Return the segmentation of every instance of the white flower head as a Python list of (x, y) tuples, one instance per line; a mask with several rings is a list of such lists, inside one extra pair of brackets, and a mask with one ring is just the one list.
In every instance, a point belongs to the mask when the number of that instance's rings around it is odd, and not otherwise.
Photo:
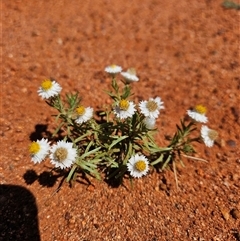
[(136, 155), (131, 157), (128, 161), (127, 166), (128, 171), (129, 171), (131, 176), (138, 178), (142, 177), (142, 176), (146, 175), (149, 169), (149, 163), (147, 159), (144, 155), (140, 155), (136, 154)]
[(53, 80), (53, 81), (49, 79), (45, 79), (47, 80), (44, 80), (39, 88), (39, 90), (37, 91), (39, 95), (40, 96), (44, 99), (48, 99), (57, 95), (61, 92), (62, 88), (57, 82)]
[(136, 110), (135, 108), (135, 104), (133, 102), (123, 99), (118, 102), (116, 107), (114, 108), (114, 112), (118, 118), (123, 119), (125, 119), (129, 117), (132, 117)]
[(76, 108), (77, 115), (77, 119), (75, 121), (76, 123), (81, 124), (88, 121), (89, 120), (93, 117), (93, 108), (89, 107), (86, 107), (86, 108), (82, 106), (78, 106), (80, 107)]
[(201, 136), (203, 140), (203, 141), (207, 147), (212, 147), (214, 143), (215, 140), (217, 139), (218, 135), (217, 131), (214, 130), (207, 127), (208, 126), (203, 125), (201, 128)]
[(139, 103), (139, 107), (142, 114), (146, 117), (153, 118), (157, 118), (160, 112), (160, 109), (164, 109), (163, 102), (162, 102), (160, 97), (156, 97), (155, 99), (151, 98), (147, 101), (142, 101)]
[(149, 130), (151, 130), (155, 128), (156, 120), (155, 118), (146, 117), (144, 120), (144, 122), (146, 126)]
[(126, 71), (128, 72), (121, 72), (121, 74), (124, 78), (126, 83), (130, 83), (139, 81), (139, 79), (136, 75), (136, 72), (134, 68), (130, 68)]
[(47, 139), (41, 138), (43, 139), (32, 142), (30, 146), (29, 145), (29, 150), (31, 157), (31, 159), (35, 164), (38, 163), (42, 162), (46, 157), (49, 154), (50, 146)]
[(77, 156), (77, 149), (72, 147), (73, 143), (66, 142), (62, 140), (63, 141), (59, 141), (51, 147), (50, 152), (50, 161), (57, 169), (58, 167), (62, 169), (70, 167), (75, 161)]
[(108, 65), (105, 69), (105, 73), (106, 72), (110, 74), (114, 74), (113, 75), (120, 73), (122, 71), (122, 67), (121, 67), (117, 65), (113, 64), (109, 66)]
[(208, 119), (205, 115), (206, 113), (206, 107), (202, 105), (196, 105), (194, 109), (192, 110), (187, 110), (187, 114), (194, 120), (201, 123), (207, 123)]

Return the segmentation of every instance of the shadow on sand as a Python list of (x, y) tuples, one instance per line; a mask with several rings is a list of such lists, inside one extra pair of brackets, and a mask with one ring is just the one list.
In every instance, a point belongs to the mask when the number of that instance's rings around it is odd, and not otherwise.
[(20, 186), (12, 185), (0, 185), (0, 241), (40, 241), (40, 237), (38, 225), (38, 212), (35, 200), (35, 198), (32, 193), (25, 188)]

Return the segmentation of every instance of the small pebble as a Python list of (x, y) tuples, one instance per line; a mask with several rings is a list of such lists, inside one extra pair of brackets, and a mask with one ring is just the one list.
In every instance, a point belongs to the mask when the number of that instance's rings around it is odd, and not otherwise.
[(239, 210), (234, 208), (234, 210), (233, 208), (230, 212), (231, 216), (235, 219), (239, 219), (240, 217), (240, 211)]
[(166, 184), (162, 183), (159, 185), (159, 189), (165, 191), (167, 190), (167, 188)]
[(232, 177), (233, 182), (234, 181), (238, 181), (239, 175), (237, 174), (233, 174)]
[(58, 38), (57, 41), (58, 44), (61, 45), (63, 44), (63, 40), (60, 38)]
[(227, 222), (229, 219), (230, 215), (228, 209), (227, 209), (223, 207), (221, 207), (221, 212), (223, 216), (223, 217)]
[(34, 37), (40, 36), (40, 32), (35, 30), (34, 32), (33, 30), (31, 34), (33, 38)]
[(233, 140), (229, 140), (226, 142), (228, 146), (232, 147), (236, 147), (236, 142)]
[(27, 93), (27, 88), (25, 87), (21, 89), (22, 93)]
[(66, 220), (70, 220), (71, 216), (69, 212), (66, 212), (64, 217)]
[(93, 192), (95, 189), (96, 188), (92, 185), (89, 185), (87, 188), (87, 190)]
[(226, 143), (224, 139), (220, 139), (220, 143), (219, 143), (221, 147), (225, 147), (226, 145)]

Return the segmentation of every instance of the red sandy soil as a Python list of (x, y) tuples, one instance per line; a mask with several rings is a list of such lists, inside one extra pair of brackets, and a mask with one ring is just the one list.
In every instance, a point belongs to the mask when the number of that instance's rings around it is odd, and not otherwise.
[[(112, 1), (108, 0), (64, 1), (1, 1), (2, 25), (2, 69), (0, 134), (1, 146), (0, 187), (0, 240), (85, 241), (105, 240), (152, 241), (196, 240), (201, 241), (240, 241), (240, 62), (240, 21), (240, 11), (224, 8), (221, 1), (174, 0), (162, 1), (152, 0)], [(84, 103), (97, 109), (109, 102), (109, 98), (104, 94), (103, 90), (109, 89), (110, 81), (103, 69), (112, 62), (125, 68), (135, 67), (140, 81), (132, 85), (136, 101), (160, 95), (166, 108), (161, 113), (157, 123), (159, 133), (156, 137), (160, 145), (167, 143), (164, 136), (172, 136), (176, 130), (175, 126), (185, 114), (187, 109), (197, 104), (204, 104), (208, 109), (209, 127), (218, 131), (219, 139), (212, 149), (197, 144), (197, 156), (206, 159), (209, 163), (185, 159), (185, 167), (178, 166), (179, 191), (176, 187), (173, 173), (170, 169), (159, 173), (154, 172), (141, 179), (135, 180), (133, 189), (126, 179), (123, 185), (115, 188), (102, 181), (97, 181), (89, 176), (91, 186), (81, 176), (72, 188), (61, 177), (48, 175), (52, 165), (47, 161), (35, 166), (29, 157), (28, 148), (31, 141), (55, 129), (54, 119), (51, 115), (55, 113), (36, 93), (43, 79), (51, 77), (55, 78), (63, 88), (63, 93), (79, 91)]]

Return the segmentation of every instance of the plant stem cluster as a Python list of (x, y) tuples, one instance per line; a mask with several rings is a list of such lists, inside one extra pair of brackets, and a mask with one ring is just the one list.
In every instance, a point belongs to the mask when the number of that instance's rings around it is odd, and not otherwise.
[[(94, 112), (92, 107), (84, 107), (78, 93), (74, 94), (67, 94), (64, 100), (60, 94), (61, 89), (57, 82), (52, 80), (45, 80), (43, 85), (39, 88), (39, 95), (46, 99), (47, 104), (59, 111), (55, 118), (58, 124), (51, 138), (52, 143), (56, 142), (56, 138), (62, 138), (61, 141), (51, 147), (50, 143), (46, 140), (34, 142), (29, 149), (32, 159), (36, 164), (49, 156), (52, 164), (56, 164), (55, 168), (69, 169), (67, 181), (73, 180), (80, 171), (91, 175), (101, 180), (102, 176), (107, 179), (117, 179), (121, 180), (125, 176), (141, 177), (147, 174), (149, 169), (155, 167), (160, 169), (164, 169), (171, 164), (175, 164), (175, 160), (181, 160), (181, 156), (187, 156), (191, 155), (195, 152), (192, 143), (201, 141), (201, 137), (199, 133), (193, 137), (193, 133), (197, 132), (196, 123), (193, 119), (189, 121), (185, 119), (181, 120), (173, 137), (169, 139), (169, 144), (165, 147), (159, 147), (154, 138), (154, 134), (157, 130), (155, 126), (156, 119), (164, 107), (160, 97), (152, 98), (148, 100), (142, 100), (138, 105), (131, 101), (131, 80), (135, 82), (139, 80), (133, 73), (132, 69), (123, 75), (128, 77), (127, 81), (120, 81), (114, 71), (119, 69), (118, 66), (109, 66), (110, 70), (108, 69), (112, 77), (111, 90), (106, 92), (112, 100), (112, 104), (109, 108)], [(205, 113), (198, 113), (198, 118), (202, 116)]]

